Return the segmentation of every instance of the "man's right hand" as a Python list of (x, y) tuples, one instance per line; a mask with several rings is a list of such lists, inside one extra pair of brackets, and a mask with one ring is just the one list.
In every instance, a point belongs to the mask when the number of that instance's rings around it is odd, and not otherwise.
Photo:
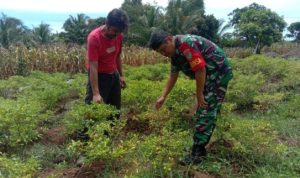
[(155, 106), (157, 110), (159, 110), (165, 101), (165, 97), (163, 96), (162, 96), (156, 101), (156, 105)]
[(98, 103), (102, 103), (103, 101), (103, 99), (100, 94), (96, 95), (93, 95), (93, 102)]

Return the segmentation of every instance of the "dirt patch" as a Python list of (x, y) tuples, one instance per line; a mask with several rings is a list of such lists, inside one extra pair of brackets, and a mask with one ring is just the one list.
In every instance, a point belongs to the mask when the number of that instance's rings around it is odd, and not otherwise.
[(41, 141), (43, 144), (54, 145), (64, 145), (66, 143), (67, 139), (67, 137), (65, 127), (57, 127), (47, 130), (46, 132), (42, 133)]
[(38, 173), (32, 177), (41, 178), (51, 177), (66, 178), (73, 178), (77, 177), (77, 175), (81, 168), (69, 168), (62, 171), (60, 171), (53, 169), (48, 169)]
[(92, 165), (84, 166), (81, 168), (76, 176), (78, 178), (94, 178), (101, 174), (105, 167), (105, 166), (104, 162), (100, 160), (101, 161), (96, 161), (91, 164)]
[(147, 135), (151, 133), (150, 124), (148, 119), (144, 120), (143, 120), (139, 118), (135, 118), (137, 117), (130, 113), (127, 116), (126, 124), (124, 128), (125, 133), (130, 132), (142, 133)]
[(300, 48), (295, 48), (297, 49), (293, 49), (286, 53), (287, 54), (282, 55), (283, 58), (288, 59), (289, 58), (293, 58), (300, 59)]
[(1, 89), (0, 92), (0, 96), (6, 99), (17, 99), (18, 90), (17, 90), (10, 88), (3, 88), (5, 89)]
[(39, 172), (32, 176), (35, 178), (44, 178), (48, 177), (52, 175), (56, 175), (57, 171), (54, 169), (51, 168), (47, 169), (41, 172)]
[(79, 95), (78, 91), (74, 90), (70, 90), (72, 91), (69, 91), (67, 95), (65, 95), (60, 98), (59, 99), (54, 108), (55, 109), (53, 109), (56, 114), (63, 113), (68, 110), (70, 110), (71, 107), (77, 99), (79, 99), (80, 96)]
[(192, 171), (194, 172), (190, 172), (189, 175), (190, 178), (215, 178), (217, 177), (207, 174), (196, 171)]
[(268, 52), (264, 53), (265, 56), (274, 58), (279, 57), (280, 57), (280, 54), (279, 54), (275, 52), (271, 51), (272, 52)]
[(227, 148), (231, 148), (235, 145), (234, 144), (232, 141), (223, 139), (219, 139), (219, 140), (214, 141), (207, 145), (207, 150), (212, 153), (217, 153), (218, 151), (219, 149), (220, 151), (220, 147)]
[(296, 139), (288, 137), (280, 137), (278, 141), (278, 143), (282, 143), (283, 142), (289, 146), (290, 147), (299, 147), (300, 145), (300, 139)]
[(85, 165), (81, 167), (74, 167), (68, 168), (64, 170), (59, 171), (54, 169), (48, 169), (38, 173), (37, 174), (33, 176), (35, 177), (42, 178), (50, 176), (52, 176), (60, 178), (95, 178), (100, 176), (103, 171), (105, 167), (105, 165), (103, 161), (99, 160), (94, 162), (90, 165)]
[(238, 174), (241, 172), (241, 166), (239, 164), (235, 163), (232, 165), (232, 169), (233, 173)]
[(190, 109), (186, 109), (181, 112), (180, 114), (181, 118), (182, 118), (187, 121), (190, 125), (194, 125), (195, 120), (194, 118), (195, 112), (196, 114), (197, 108), (195, 107), (191, 107)]

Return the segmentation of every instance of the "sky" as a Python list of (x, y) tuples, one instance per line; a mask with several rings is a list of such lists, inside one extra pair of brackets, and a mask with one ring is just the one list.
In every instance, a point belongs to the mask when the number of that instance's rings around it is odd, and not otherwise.
[[(68, 19), (70, 15), (75, 16), (79, 13), (83, 13), (92, 18), (105, 17), (111, 9), (120, 7), (124, 0), (0, 0), (0, 12), (10, 17), (14, 17), (20, 19), (28, 28), (36, 27), (43, 22), (44, 23), (49, 24), (53, 32), (61, 32), (63, 23)], [(228, 14), (237, 8), (242, 8), (249, 5), (254, 2), (265, 6), (275, 12), (279, 15), (284, 17), (285, 20), (288, 24), (300, 21), (300, 15), (299, 10), (300, 4), (300, 0), (204, 0), (205, 10), (206, 14), (213, 14), (218, 19), (228, 20)], [(168, 5), (168, 0), (142, 0), (143, 3), (155, 4), (164, 7)], [(1, 13), (0, 17), (2, 17)]]

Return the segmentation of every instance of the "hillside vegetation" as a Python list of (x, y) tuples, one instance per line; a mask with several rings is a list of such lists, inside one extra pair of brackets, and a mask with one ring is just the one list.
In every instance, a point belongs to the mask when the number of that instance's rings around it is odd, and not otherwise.
[[(207, 159), (199, 165), (185, 167), (179, 166), (177, 162), (186, 152), (192, 143), (193, 114), (195, 110), (195, 83), (181, 75), (175, 87), (168, 98), (163, 108), (159, 111), (154, 110), (154, 103), (159, 96), (164, 85), (169, 72), (169, 64), (158, 63), (153, 65), (143, 65), (136, 67), (125, 65), (125, 69), (128, 87), (122, 91), (122, 112), (120, 121), (113, 122), (106, 119), (109, 115), (116, 113), (115, 109), (104, 104), (90, 105), (84, 105), (85, 85), (87, 78), (85, 74), (74, 72), (70, 74), (55, 72), (51, 74), (38, 71), (29, 72), (27, 76), (12, 76), (0, 82), (0, 177), (115, 177), (195, 177), (199, 176), (218, 177), (300, 177), (300, 77), (300, 60), (288, 60), (255, 55), (247, 58), (231, 60), (234, 71), (234, 79), (231, 81), (222, 112), (218, 120), (216, 130), (207, 148), (209, 153)], [(85, 127), (90, 140), (81, 139), (77, 136)]]

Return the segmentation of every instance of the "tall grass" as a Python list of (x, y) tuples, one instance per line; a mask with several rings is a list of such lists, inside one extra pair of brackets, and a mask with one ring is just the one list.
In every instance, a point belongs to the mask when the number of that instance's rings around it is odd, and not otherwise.
[[(0, 48), (0, 80), (16, 74), (22, 75), (26, 75), (31, 72), (29, 71), (38, 70), (50, 73), (57, 72), (62, 72), (73, 73), (84, 72), (86, 69), (86, 50), (84, 46), (73, 45), (59, 44), (48, 46), (41, 46), (37, 48), (31, 48), (29, 49), (23, 46), (12, 47), (8, 49)], [(124, 63), (133, 66), (138, 66), (146, 64), (154, 64), (168, 61), (162, 56), (155, 52), (145, 48), (134, 46), (125, 46), (123, 49), (122, 59)]]
[[(6, 78), (12, 75), (26, 75), (34, 70), (38, 70), (49, 73), (57, 72), (76, 73), (86, 71), (86, 48), (82, 46), (59, 43), (48, 46), (42, 46), (35, 48), (28, 48), (21, 46), (10, 47), (9, 49), (0, 48), (0, 79)], [(157, 53), (146, 48), (130, 45), (132, 46), (124, 46), (122, 56), (123, 63), (132, 66), (140, 66), (146, 64), (151, 64), (164, 63), (168, 62), (168, 59)], [(281, 55), (285, 54), (291, 50), (300, 48), (300, 45), (296, 43), (276, 43), (269, 47), (265, 47), (261, 52), (275, 52)], [(249, 48), (224, 48), (227, 55), (231, 58), (245, 58), (251, 56), (253, 53), (253, 49)]]
[(161, 55), (153, 51), (146, 48), (135, 46), (125, 46), (123, 49), (123, 54), (122, 59), (124, 63), (133, 66), (140, 66), (146, 64), (151, 64), (164, 63), (168, 61), (168, 59)]
[(2, 79), (12, 75), (19, 74), (24, 75), (24, 74), (34, 70), (38, 70), (51, 73), (54, 72), (68, 72), (72, 73), (83, 72), (85, 67), (85, 51), (84, 47), (78, 46), (69, 46), (61, 44), (57, 44), (52, 46), (41, 46), (38, 48), (28, 48), (21, 46), (16, 47), (12, 47), (8, 49), (0, 49), (0, 78)]
[(251, 48), (233, 47), (235, 48), (224, 48), (224, 50), (228, 57), (233, 58), (245, 58), (251, 56), (253, 53), (253, 49)]
[(263, 52), (275, 52), (279, 54), (279, 55), (283, 55), (287, 53), (292, 50), (296, 49), (300, 49), (300, 44), (298, 43), (282, 42), (280, 43), (275, 43), (268, 47), (264, 47), (262, 51)]

